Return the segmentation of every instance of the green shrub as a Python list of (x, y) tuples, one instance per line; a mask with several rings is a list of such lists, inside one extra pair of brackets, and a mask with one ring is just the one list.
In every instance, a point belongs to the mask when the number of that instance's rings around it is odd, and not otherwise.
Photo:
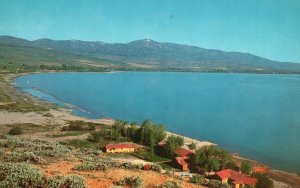
[(18, 162), (25, 161), (37, 163), (40, 162), (41, 159), (45, 159), (47, 157), (61, 157), (67, 154), (72, 150), (66, 146), (60, 145), (59, 143), (42, 140), (32, 139), (26, 139), (13, 136), (6, 135), (2, 135), (1, 137), (0, 135), (0, 147), (4, 148), (5, 154), (1, 156), (0, 157), (4, 158), (4, 160), (9, 161), (13, 161)]
[(100, 162), (84, 162), (84, 163), (77, 165), (73, 167), (74, 170), (83, 171), (98, 170), (106, 170), (108, 169), (108, 165), (99, 163)]
[(90, 139), (95, 142), (99, 142), (102, 141), (103, 138), (101, 134), (99, 133), (101, 132), (95, 132), (91, 133), (92, 138)]
[(138, 188), (143, 187), (143, 181), (140, 177), (136, 176), (132, 176), (134, 177), (126, 177), (123, 179), (117, 182), (118, 185), (127, 186), (134, 188)]
[(5, 160), (11, 162), (25, 162), (40, 163), (42, 159), (40, 159), (42, 158), (36, 155), (32, 152), (25, 151), (27, 152), (14, 152), (6, 154), (4, 157)]
[(249, 161), (242, 161), (241, 168), (240, 168), (242, 173), (249, 175), (251, 174), (252, 168), (252, 163)]
[(86, 188), (87, 186), (85, 178), (81, 176), (77, 175), (72, 175), (68, 176), (58, 176), (50, 177), (48, 180), (48, 188)]
[(45, 187), (46, 178), (40, 170), (33, 168), (27, 164), (6, 163), (0, 163), (0, 186), (1, 188), (5, 188), (9, 187), (16, 188), (20, 187), (23, 188), (41, 188)]
[(160, 165), (154, 163), (153, 165), (152, 163), (151, 170), (159, 172), (161, 172), (162, 168)]
[(95, 127), (97, 124), (89, 122), (79, 121), (70, 121), (69, 124), (70, 125), (62, 129), (67, 130), (87, 130), (94, 131), (95, 129)]
[(121, 168), (122, 167), (126, 169), (142, 169), (143, 168), (143, 164), (136, 164), (128, 162), (124, 162), (126, 163), (121, 164)]
[(227, 183), (222, 183), (221, 181), (217, 180), (210, 180), (207, 184), (208, 187), (211, 188), (231, 188), (231, 186)]
[(190, 182), (196, 184), (201, 185), (205, 185), (206, 183), (206, 181), (204, 177), (200, 175), (194, 175), (190, 178)]
[(8, 134), (13, 135), (21, 135), (23, 132), (21, 128), (22, 127), (17, 127), (19, 126), (15, 127), (14, 127), (9, 130)]
[(272, 188), (274, 187), (273, 182), (272, 180), (265, 175), (260, 173), (253, 173), (252, 175), (253, 177), (258, 179), (258, 181), (256, 185), (257, 188)]
[(193, 141), (192, 143), (188, 145), (189, 149), (192, 150), (196, 149), (196, 145)]
[(109, 158), (99, 158), (94, 156), (92, 157), (87, 157), (83, 158), (83, 160), (84, 162), (73, 167), (74, 170), (82, 171), (99, 170), (106, 170), (110, 168), (117, 167), (121, 167), (121, 163), (120, 163)]
[(175, 181), (168, 181), (166, 182), (159, 187), (161, 188), (181, 188), (181, 186)]

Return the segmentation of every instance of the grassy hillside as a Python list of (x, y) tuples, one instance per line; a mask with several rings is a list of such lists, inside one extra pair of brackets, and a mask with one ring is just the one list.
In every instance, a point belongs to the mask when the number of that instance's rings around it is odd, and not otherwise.
[(71, 66), (75, 69), (76, 68), (83, 70), (95, 69), (108, 68), (117, 68), (122, 67), (122, 63), (115, 61), (110, 60), (84, 56), (65, 52), (52, 49), (45, 49), (36, 47), (19, 45), (11, 44), (6, 44), (0, 43), (0, 67), (1, 72), (12, 71), (26, 71), (26, 69), (37, 69), (45, 67), (58, 67), (56, 68), (62, 67)]

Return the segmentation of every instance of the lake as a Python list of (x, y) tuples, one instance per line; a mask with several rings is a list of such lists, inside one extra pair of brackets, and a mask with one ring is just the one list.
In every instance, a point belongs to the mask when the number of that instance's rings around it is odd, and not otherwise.
[(300, 75), (269, 75), (247, 74), (199, 73), (135, 72), (117, 72), (115, 73), (48, 73), (27, 75), (17, 78), (15, 82), (18, 88), (42, 99), (72, 108), (75, 114), (92, 118), (108, 117), (130, 121), (141, 122), (146, 119), (150, 119), (155, 123), (163, 123), (170, 131), (194, 138), (214, 142), (225, 149), (243, 156), (262, 162), (275, 168), (300, 174)]

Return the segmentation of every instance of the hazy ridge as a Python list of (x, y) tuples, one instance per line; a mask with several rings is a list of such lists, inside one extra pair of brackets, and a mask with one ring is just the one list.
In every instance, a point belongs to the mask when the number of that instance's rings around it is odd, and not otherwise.
[[(32, 41), (9, 36), (0, 36), (0, 57), (3, 63), (7, 55), (3, 54), (6, 48), (10, 48), (8, 51), (16, 55), (19, 54), (22, 60), (23, 56), (31, 57), (34, 53), (44, 60), (36, 63), (49, 65), (62, 64), (66, 64), (79, 66), (106, 67), (112, 67), (120, 69), (133, 70), (149, 70), (158, 71), (162, 70), (208, 72), (244, 72), (267, 73), (300, 73), (300, 64), (296, 63), (274, 61), (247, 53), (233, 52), (227, 52), (219, 50), (208, 49), (192, 46), (170, 43), (162, 43), (154, 41), (150, 39), (137, 40), (129, 43), (106, 43), (97, 41), (95, 42), (75, 40), (62, 40), (40, 39)], [(62, 60), (57, 60), (59, 55)], [(68, 61), (63, 61), (65, 56)]]

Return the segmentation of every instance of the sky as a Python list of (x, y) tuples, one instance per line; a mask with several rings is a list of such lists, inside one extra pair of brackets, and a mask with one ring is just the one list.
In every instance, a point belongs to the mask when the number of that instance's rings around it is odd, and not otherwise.
[(300, 63), (300, 0), (0, 0), (0, 35), (9, 35), (30, 40), (35, 40), (41, 38), (48, 38), (58, 40), (74, 39), (92, 41), (101, 41), (111, 43), (124, 43), (147, 38), (162, 42), (171, 42), (227, 51), (237, 51), (250, 53), (270, 59), (286, 62), (295, 62)]

